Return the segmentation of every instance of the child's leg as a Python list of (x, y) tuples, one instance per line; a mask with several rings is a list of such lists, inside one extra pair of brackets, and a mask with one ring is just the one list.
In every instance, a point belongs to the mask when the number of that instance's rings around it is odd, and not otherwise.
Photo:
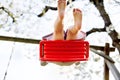
[[(73, 27), (72, 25), (72, 27), (68, 29), (67, 36), (67, 40), (75, 40), (77, 38), (77, 34), (81, 27), (82, 18), (82, 14), (80, 10), (78, 9), (74, 9), (73, 13), (74, 17), (74, 21), (75, 23)], [(78, 66), (79, 62), (53, 62), (56, 64), (63, 66), (67, 66), (71, 65), (75, 63), (76, 66), (77, 64)], [(62, 28), (58, 25), (56, 28), (59, 29), (57, 27), (58, 27)], [(59, 20), (56, 21), (58, 21), (57, 25), (59, 22)], [(60, 25), (62, 25), (61, 22)], [(61, 31), (62, 31), (62, 30), (61, 29)], [(56, 35), (57, 35), (57, 34), (56, 33)], [(60, 37), (59, 38), (60, 40)], [(57, 39), (58, 39), (58, 38), (57, 37)]]
[(54, 40), (63, 40), (64, 38), (64, 33), (62, 21), (63, 21), (64, 15), (66, 4), (66, 0), (58, 0), (58, 15), (54, 25), (54, 29), (53, 36)]
[(73, 40), (77, 39), (77, 35), (79, 30), (81, 29), (82, 19), (82, 13), (79, 9), (75, 9), (73, 10), (74, 22), (74, 26), (73, 26), (68, 29), (67, 36), (67, 40)]

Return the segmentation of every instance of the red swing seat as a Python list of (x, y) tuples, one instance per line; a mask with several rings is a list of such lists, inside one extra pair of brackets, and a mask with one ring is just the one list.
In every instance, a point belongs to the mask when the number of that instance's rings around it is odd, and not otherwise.
[(40, 60), (43, 61), (51, 61), (64, 62), (79, 61), (84, 61), (88, 60), (89, 54), (89, 43), (87, 41), (81, 40), (43, 40), (41, 41), (40, 42)]

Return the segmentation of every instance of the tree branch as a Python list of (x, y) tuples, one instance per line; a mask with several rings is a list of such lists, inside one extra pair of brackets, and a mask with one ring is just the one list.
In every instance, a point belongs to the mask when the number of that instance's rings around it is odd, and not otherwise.
[(13, 20), (14, 23), (16, 21), (14, 16), (13, 15), (8, 9), (4, 7), (0, 7), (0, 9), (1, 9), (7, 13)]
[(87, 36), (92, 33), (95, 32), (105, 32), (107, 30), (104, 28), (94, 28), (89, 31), (87, 32), (86, 33)]
[(39, 14), (38, 17), (42, 17), (49, 9), (53, 10), (57, 10), (57, 7), (55, 7), (45, 6), (45, 7), (42, 12), (42, 13)]
[(111, 44), (118, 49), (118, 50), (120, 54), (120, 43), (119, 45), (120, 40), (118, 38), (118, 33), (114, 30), (109, 33), (109, 34), (112, 39), (113, 43)]
[(111, 22), (109, 17), (106, 11), (105, 10), (103, 2), (103, 0), (89, 0), (93, 2), (96, 7), (99, 11), (101, 16), (102, 16), (103, 20), (104, 20), (105, 26), (106, 27), (112, 24), (111, 23)]
[(34, 44), (39, 44), (40, 40), (34, 39), (22, 38), (16, 37), (4, 36), (0, 36), (0, 40), (10, 41), (17, 42), (29, 43)]
[[(112, 24), (110, 19), (106, 11), (105, 10), (103, 2), (103, 0), (91, 0), (89, 1), (93, 2), (96, 7), (99, 11), (104, 21), (105, 25), (103, 29), (104, 30), (99, 29), (92, 29), (92, 30), (87, 32), (87, 35), (93, 32), (100, 31), (105, 31), (105, 28), (106, 30), (108, 26), (109, 28)], [(118, 34), (113, 28), (112, 32), (110, 29), (108, 33), (110, 36), (111, 37), (113, 46), (117, 48), (120, 54), (120, 46), (118, 36)]]

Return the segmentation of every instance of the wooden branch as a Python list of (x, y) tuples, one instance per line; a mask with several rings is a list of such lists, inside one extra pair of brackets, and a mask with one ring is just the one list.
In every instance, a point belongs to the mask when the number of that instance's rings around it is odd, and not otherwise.
[(106, 32), (106, 29), (104, 28), (94, 28), (89, 31), (87, 32), (86, 33), (87, 36), (92, 33), (97, 32)]
[(111, 22), (109, 17), (106, 11), (105, 10), (103, 2), (103, 0), (89, 0), (93, 2), (96, 7), (99, 11), (104, 21), (105, 25), (105, 27), (111, 25)]
[(8, 9), (4, 7), (0, 7), (0, 9), (1, 9), (7, 13), (13, 20), (12, 22), (14, 23), (16, 21), (14, 16)]
[(118, 49), (120, 55), (120, 46), (119, 42), (120, 42), (118, 38), (118, 33), (114, 30), (109, 33), (109, 34), (112, 39), (113, 43), (111, 44)]
[[(104, 51), (105, 46), (104, 48), (104, 46), (100, 46), (90, 45), (90, 48), (92, 48), (96, 50), (99, 50)], [(110, 47), (109, 50), (110, 52), (114, 52), (115, 50), (115, 48), (114, 47)]]
[(42, 13), (39, 14), (38, 17), (42, 17), (49, 9), (53, 10), (57, 10), (57, 7), (55, 7), (45, 6), (45, 7), (42, 12)]
[(120, 80), (120, 74), (118, 70), (114, 64), (115, 63), (112, 63), (107, 60), (105, 60), (106, 63), (108, 67), (111, 71), (115, 79), (116, 80)]
[(0, 40), (8, 41), (19, 42), (28, 43), (35, 44), (39, 44), (40, 40), (31, 39), (25, 38), (12, 37), (6, 36), (0, 36)]
[[(120, 74), (118, 70), (115, 66), (114, 63), (115, 63), (112, 59), (112, 58), (107, 55), (104, 54), (104, 52), (99, 52), (96, 50), (92, 48), (90, 48), (91, 51), (103, 57), (104, 57), (105, 61), (105, 64), (106, 62), (108, 69), (109, 67), (109, 71), (110, 69), (115, 79), (116, 80), (120, 80)], [(106, 53), (108, 54), (109, 51), (110, 53), (110, 48), (108, 44), (106, 44), (106, 48), (104, 48)], [(106, 76), (105, 80), (108, 80), (108, 76)], [(109, 49), (108, 50), (108, 48), (109, 48)], [(107, 73), (107, 75), (108, 75), (108, 74)]]
[[(109, 69), (106, 63), (105, 62), (105, 58), (104, 61), (104, 80), (109, 80)], [(109, 43), (106, 43), (104, 49), (104, 51), (105, 55), (109, 56), (110, 52), (110, 47)]]
[[(104, 21), (105, 25), (104, 30), (112, 24), (110, 19), (106, 11), (105, 10), (103, 2), (103, 0), (91, 0), (89, 1), (93, 2), (96, 7), (99, 11)], [(118, 37), (118, 33), (114, 30), (112, 32), (111, 30), (109, 34), (109, 31), (108, 33), (110, 36), (112, 40), (113, 44), (113, 46), (117, 48), (120, 54), (120, 46)], [(93, 32), (99, 31), (98, 30), (100, 29), (95, 30), (97, 31), (93, 30), (92, 30), (88, 32), (87, 31), (87, 35)]]
[(113, 59), (110, 57), (106, 55), (105, 55), (103, 51), (99, 52), (96, 50), (92, 48), (90, 48), (91, 51), (97, 54), (107, 60), (113, 63), (115, 63)]

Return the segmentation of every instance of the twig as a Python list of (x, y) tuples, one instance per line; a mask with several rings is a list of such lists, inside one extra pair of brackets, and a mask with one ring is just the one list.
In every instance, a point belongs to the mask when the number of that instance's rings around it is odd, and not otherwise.
[(0, 7), (0, 9), (1, 9), (7, 13), (13, 20), (14, 23), (16, 21), (14, 16), (13, 15), (8, 9), (4, 7)]
[(105, 32), (107, 30), (104, 28), (94, 28), (89, 31), (85, 33), (87, 34), (85, 35), (88, 35), (95, 32)]
[(39, 14), (38, 17), (42, 17), (49, 9), (53, 10), (57, 10), (57, 7), (55, 7), (45, 6), (45, 7), (42, 12), (42, 13)]

